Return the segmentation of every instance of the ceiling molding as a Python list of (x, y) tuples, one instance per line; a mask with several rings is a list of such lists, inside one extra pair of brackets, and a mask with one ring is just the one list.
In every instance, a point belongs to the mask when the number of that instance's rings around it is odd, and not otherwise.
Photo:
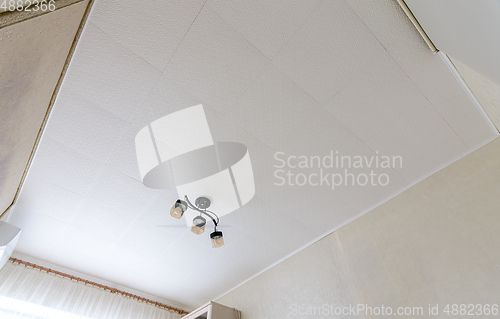
[(437, 48), (424, 30), (409, 8), (406, 4), (404, 0), (397, 0), (398, 3), (401, 7), (409, 19), (415, 27), (422, 37), (430, 49), (434, 52), (438, 52)]

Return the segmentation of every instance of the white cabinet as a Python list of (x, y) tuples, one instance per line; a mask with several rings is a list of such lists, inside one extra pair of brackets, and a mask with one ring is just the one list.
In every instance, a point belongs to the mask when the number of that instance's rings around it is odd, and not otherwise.
[(213, 302), (209, 302), (209, 303), (193, 311), (187, 315), (181, 318), (184, 319), (241, 319), (241, 314), (238, 310)]

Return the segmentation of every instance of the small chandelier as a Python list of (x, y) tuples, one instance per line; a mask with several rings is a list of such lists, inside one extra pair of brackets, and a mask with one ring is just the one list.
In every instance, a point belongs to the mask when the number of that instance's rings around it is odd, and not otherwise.
[(206, 219), (202, 215), (209, 217), (214, 223), (214, 231), (210, 235), (211, 240), (212, 244), (212, 248), (218, 248), (224, 245), (224, 241), (222, 231), (216, 229), (219, 223), (219, 218), (216, 214), (212, 212), (207, 210), (211, 203), (209, 199), (205, 197), (198, 197), (195, 201), (194, 205), (190, 202), (187, 196), (184, 196), (184, 200), (179, 199), (175, 202), (170, 211), (170, 215), (176, 219), (180, 219), (188, 208), (192, 209), (200, 213), (199, 215), (194, 218), (192, 223), (191, 230), (194, 234), (198, 235), (202, 234), (205, 230), (206, 223)]

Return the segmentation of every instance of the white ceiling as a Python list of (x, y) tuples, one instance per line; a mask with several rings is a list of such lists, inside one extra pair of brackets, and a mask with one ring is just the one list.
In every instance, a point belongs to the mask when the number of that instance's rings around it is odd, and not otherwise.
[[(424, 177), (497, 136), (496, 132), (443, 59), (429, 50), (395, 1), (348, 0), (322, 1), (145, 1), (97, 1), (93, 8), (65, 78), (38, 150), (10, 221), (24, 229), (16, 252), (192, 307), (213, 299), (308, 243), (354, 218)], [(212, 250), (207, 233), (197, 237), (186, 228), (159, 228), (162, 224), (185, 225), (185, 221), (171, 218), (168, 211), (178, 195), (171, 191), (148, 189), (141, 183), (134, 147), (134, 137), (142, 127), (164, 115), (202, 103), (214, 141), (241, 142), (248, 147), (255, 177), (256, 195), (246, 206), (222, 218), (226, 246)], [(383, 170), (391, 177), (387, 187), (345, 187), (334, 189), (317, 186), (276, 186), (274, 153), (279, 151), (290, 155), (325, 156), (332, 150), (344, 155), (402, 155), (404, 168)], [(319, 169), (303, 169), (304, 174), (315, 173)]]

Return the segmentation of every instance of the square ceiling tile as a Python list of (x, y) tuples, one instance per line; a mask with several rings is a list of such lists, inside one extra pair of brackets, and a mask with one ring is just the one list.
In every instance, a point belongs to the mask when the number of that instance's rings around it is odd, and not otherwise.
[(85, 28), (79, 41), (77, 47), (61, 87), (61, 91), (67, 86), (80, 95), (119, 117), (130, 124), (161, 73), (138, 56), (111, 38), (92, 23), (88, 23)]
[(438, 54), (434, 54), (425, 43), (419, 34), (409, 33), (407, 37), (402, 38), (387, 47), (387, 51), (410, 78), (413, 82), (425, 96), (432, 92), (436, 91), (440, 88), (450, 85), (456, 90), (461, 90), (449, 69)]
[(289, 216), (272, 207), (255, 196), (250, 202), (238, 210), (223, 217), (224, 223), (227, 223), (246, 234), (257, 239), (265, 239), (265, 243), (273, 247), (283, 256), (287, 254), (296, 248), (298, 244), (308, 238), (312, 240), (315, 236), (314, 233), (301, 223)]
[(109, 167), (104, 167), (86, 197), (86, 202), (90, 204), (95, 204), (103, 207), (108, 207), (116, 211), (124, 218), (134, 218), (141, 214), (145, 207), (151, 203), (162, 191), (160, 190), (148, 188), (138, 181)]
[(81, 272), (85, 274), (91, 274), (96, 265), (96, 261), (109, 253), (113, 245), (113, 241), (93, 233), (86, 231), (74, 226), (68, 226), (61, 235), (59, 241), (55, 245), (53, 251), (47, 259), (48, 262), (70, 269)]
[(29, 174), (32, 174), (46, 181), (57, 185), (63, 188), (80, 195), (85, 196), (96, 179), (102, 168), (98, 163), (91, 159), (56, 141), (48, 136), (43, 136), (39, 145), (33, 162), (29, 170)]
[(191, 276), (196, 275), (195, 270), (203, 263), (212, 258), (216, 258), (221, 253), (221, 249), (215, 249), (211, 247), (211, 243), (209, 236), (206, 232), (200, 235), (195, 235), (186, 227), (186, 231), (178, 237), (177, 241), (160, 254), (154, 260), (144, 271), (147, 273), (161, 273), (167, 276), (174, 273), (184, 278), (185, 283), (192, 283), (191, 290), (196, 284), (191, 281)]
[(487, 141), (488, 142), (499, 136), (498, 131), (494, 131), (491, 124), (486, 122), (487, 121), (483, 119), (479, 119), (478, 121), (472, 122), (467, 125), (461, 126), (457, 132), (463, 141), (470, 149), (474, 149), (480, 145), (484, 145)]
[[(456, 135), (456, 134), (436, 110), (432, 107), (428, 101), (415, 105), (410, 112), (400, 117), (398, 120), (391, 124), (378, 134), (372, 137), (367, 143), (371, 148), (387, 156), (402, 156), (402, 167), (410, 166), (431, 151), (444, 144)], [(398, 170), (401, 168), (397, 167), (394, 169)]]
[(18, 208), (15, 204), (10, 215), (9, 223), (21, 228), (21, 235), (16, 246), (15, 251), (17, 253), (25, 254), (45, 261), (49, 257), (57, 243), (64, 233), (69, 224), (48, 216), (40, 214), (34, 214), (30, 211), (24, 210), (22, 206)]
[(130, 124), (121, 119), (117, 116), (91, 102), (79, 94), (69, 89), (61, 92), (57, 98), (53, 109), (51, 112), (48, 124), (44, 134), (72, 149), (99, 163), (106, 163), (116, 145)]
[(20, 211), (27, 212), (34, 215), (42, 214), (59, 220), (63, 222), (70, 222), (79, 207), (83, 202), (85, 196), (79, 195), (52, 183), (48, 183), (43, 179), (31, 173), (26, 179), (23, 185), (22, 190), (26, 195), (18, 200), (16, 205)]
[[(261, 242), (249, 236), (243, 234), (238, 238), (237, 242), (232, 242), (231, 246), (227, 246), (226, 251), (202, 264), (192, 273), (197, 275), (197, 279), (200, 284), (211, 287), (216, 296), (221, 294), (229, 290), (242, 281), (236, 282), (230, 279), (235, 278), (239, 279), (238, 275), (245, 273), (251, 269), (254, 273), (264, 269), (264, 265), (269, 265), (276, 261), (276, 257), (277, 251)], [(208, 302), (207, 297), (198, 291), (194, 290), (190, 295), (197, 300), (198, 305)]]
[[(145, 254), (143, 250), (139, 249), (132, 249), (125, 245), (119, 243), (115, 243), (111, 248), (108, 254), (104, 256), (102, 256), (98, 262), (102, 267), (109, 268), (122, 269), (131, 272), (135, 272), (139, 269), (143, 269), (148, 267), (153, 261), (154, 257), (148, 254)], [(126, 282), (123, 281), (124, 278), (120, 278), (120, 284), (128, 286)], [(129, 283), (133, 282), (135, 280), (130, 280)]]
[(137, 155), (135, 147), (135, 138), (138, 132), (153, 121), (159, 118), (159, 117), (155, 111), (154, 113), (152, 107), (145, 105), (141, 109), (112, 151), (108, 161), (106, 162), (106, 166), (114, 169), (138, 181), (142, 182), (142, 181), (137, 160)]
[(209, 125), (210, 125), (213, 138), (215, 142), (236, 142), (244, 144), (248, 149), (250, 160), (252, 164), (252, 168), (256, 187), (255, 190), (255, 196), (260, 197), (269, 194), (270, 189), (275, 187), (276, 178), (273, 175), (276, 170), (274, 166), (276, 161), (274, 158), (276, 152), (272, 148), (249, 132), (241, 126), (237, 125), (234, 120), (228, 119), (221, 113), (213, 111), (206, 112)]
[[(224, 248), (216, 258), (212, 258), (199, 266), (198, 271), (201, 273), (207, 273), (212, 274), (219, 273), (217, 280), (222, 283), (221, 277), (230, 278), (239, 274), (250, 268), (257, 270), (260, 267), (265, 263), (268, 264), (272, 263), (276, 258), (277, 250), (267, 243), (261, 241), (253, 236), (245, 234), (242, 234), (236, 238), (222, 248)], [(223, 269), (224, 271), (218, 273), (217, 269)], [(232, 287), (228, 287), (225, 289), (229, 289)]]
[[(295, 137), (291, 138), (287, 135), (277, 142), (276, 151), (285, 153), (284, 156), (298, 156), (302, 155), (309, 156), (322, 156), (329, 155), (333, 151), (334, 155), (348, 155), (352, 156), (370, 154), (373, 152), (364, 142), (345, 126), (334, 116), (323, 108), (319, 108), (310, 114), (300, 125), (296, 127), (294, 133)], [(292, 165), (299, 165), (297, 163)]]
[[(368, 28), (377, 38), (381, 43), (386, 48), (392, 44), (402, 40), (400, 39), (408, 38), (409, 34), (413, 35), (412, 39), (422, 38), (411, 22), (406, 16), (403, 10), (396, 0), (381, 0), (377, 1), (365, 0), (345, 0), (347, 3)], [(422, 39), (418, 42), (422, 42), (425, 45), (424, 41)]]
[(88, 21), (94, 24), (126, 48), (139, 56), (160, 71), (163, 70), (206, 1), (201, 0), (185, 1), (150, 1), (138, 3), (132, 0), (105, 0), (96, 2)]
[[(496, 131), (492, 124), (486, 123), (487, 119), (485, 114), (478, 102), (474, 101), (471, 96), (463, 89), (457, 89), (462, 87), (462, 83), (452, 74), (448, 74), (448, 79), (433, 91), (427, 93), (427, 97), (435, 109), (442, 115), (457, 134), (461, 137), (467, 139), (469, 134), (474, 133), (467, 129), (477, 123), (477, 129), (482, 131), (488, 137), (488, 130), (491, 137)], [(473, 142), (475, 145), (479, 144)]]
[(301, 87), (314, 97), (319, 103), (324, 104), (348, 82), (369, 65), (379, 63), (380, 59), (385, 59), (385, 49), (344, 1), (325, 1), (320, 4), (296, 33), (273, 59), (273, 64), (287, 74)]
[(260, 51), (270, 59), (280, 50), (305, 21), (310, 14), (318, 5), (320, 1), (315, 0), (311, 1), (304, 1), (296, 0), (283, 2), (279, 1), (274, 1), (270, 2), (265, 0), (241, 2), (241, 3), (224, 0), (214, 0), (207, 3), (212, 8), (233, 28), (242, 35)]
[(171, 207), (177, 198), (176, 196), (170, 196), (165, 192), (156, 197), (133, 222), (128, 225), (124, 230), (123, 236), (117, 237), (119, 245), (133, 251), (139, 251), (145, 255), (154, 258), (163, 253), (170, 245), (174, 244), (179, 237), (189, 231), (185, 221), (172, 218), (169, 213)]
[(174, 74), (171, 70), (166, 70), (160, 77), (143, 104), (143, 107), (138, 114), (136, 119), (133, 121), (143, 121), (147, 119), (150, 119), (145, 125), (152, 121), (177, 111), (200, 104), (207, 108), (207, 101), (201, 99), (197, 94), (197, 84), (194, 84), (192, 79), (185, 79), (181, 73)]
[[(164, 71), (162, 77), (168, 77), (167, 82), (181, 84), (181, 91), (187, 92), (198, 97), (218, 110), (226, 110), (231, 108), (238, 97), (242, 95), (247, 88), (253, 81), (267, 66), (270, 62), (261, 53), (240, 35), (226, 25), (224, 21), (211, 9), (205, 6), (202, 10)], [(167, 91), (169, 87), (159, 89)]]
[(102, 205), (87, 199), (79, 208), (71, 221), (71, 224), (90, 234), (94, 234), (107, 239), (115, 241), (124, 234), (127, 228), (131, 225), (134, 220), (134, 216), (122, 212), (107, 206)]
[(409, 182), (417, 180), (423, 177), (429, 173), (429, 168), (436, 169), (441, 168), (443, 165), (448, 164), (451, 159), (458, 159), (469, 150), (467, 146), (458, 136), (454, 136), (444, 144), (431, 151), (415, 162), (412, 165), (403, 167), (402, 169), (398, 170), (405, 180), (409, 181)]
[(352, 132), (362, 140), (365, 141), (408, 112), (418, 103), (425, 101), (424, 96), (394, 60), (387, 54), (385, 60), (370, 66), (363, 70), (324, 106), (331, 113)]
[(275, 67), (271, 66), (262, 73), (236, 102), (231, 110), (227, 114), (225, 119), (228, 121), (233, 121), (238, 125), (245, 128), (250, 133), (265, 143), (273, 148), (279, 147), (281, 141), (286, 139), (311, 118), (316, 111), (321, 109), (321, 105), (317, 102), (307, 93)]

